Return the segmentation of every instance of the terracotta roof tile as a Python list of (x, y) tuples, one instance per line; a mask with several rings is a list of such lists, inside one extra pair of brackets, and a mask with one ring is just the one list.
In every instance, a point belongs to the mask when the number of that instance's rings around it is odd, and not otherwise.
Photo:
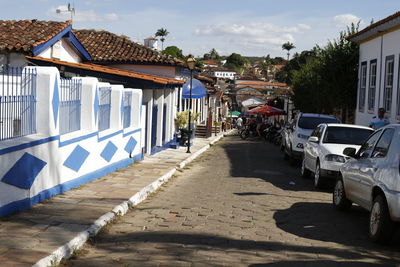
[(172, 57), (161, 54), (157, 51), (132, 41), (128, 37), (115, 34), (107, 31), (88, 30), (82, 29), (84, 30), (74, 30), (73, 32), (78, 39), (89, 53), (92, 59), (92, 62), (101, 63), (148, 63), (168, 65), (180, 65), (181, 62)]
[(106, 66), (89, 63), (74, 63), (57, 60), (44, 58), (40, 57), (36, 57), (26, 56), (27, 59), (34, 60), (38, 60), (44, 62), (52, 63), (57, 65), (88, 70), (105, 73), (134, 78), (150, 81), (155, 83), (162, 84), (183, 85), (185, 81), (169, 78), (159, 76), (130, 71), (120, 69)]
[(60, 22), (52, 21), (26, 20), (22, 20), (18, 21), (14, 20), (0, 20), (0, 51), (5, 51), (3, 50), (18, 52), (29, 53), (31, 48), (43, 43), (49, 40), (55, 36), (61, 31), (71, 24), (71, 21)]

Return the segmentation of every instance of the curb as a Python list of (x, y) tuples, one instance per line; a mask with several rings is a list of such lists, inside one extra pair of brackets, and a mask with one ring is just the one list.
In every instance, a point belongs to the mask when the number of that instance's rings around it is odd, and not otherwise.
[[(86, 243), (89, 238), (97, 235), (101, 228), (114, 220), (118, 216), (123, 216), (128, 212), (129, 208), (138, 205), (147, 198), (150, 194), (154, 192), (169, 180), (177, 170), (176, 166), (153, 182), (146, 186), (129, 198), (129, 200), (125, 201), (120, 204), (115, 206), (111, 211), (106, 213), (100, 217), (87, 229), (79, 233), (71, 240), (51, 253), (50, 255), (41, 259), (35, 263), (32, 267), (44, 267), (53, 266), (59, 264), (62, 259), (68, 259), (74, 252), (82, 247)], [(214, 144), (227, 135), (222, 134), (200, 149), (179, 164), (179, 168), (182, 168), (210, 148)]]

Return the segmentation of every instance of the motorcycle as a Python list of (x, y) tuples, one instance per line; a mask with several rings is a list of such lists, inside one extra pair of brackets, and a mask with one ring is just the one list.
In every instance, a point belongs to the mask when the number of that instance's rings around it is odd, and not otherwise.
[(245, 125), (243, 129), (239, 132), (239, 135), (243, 141), (244, 140), (246, 139), (250, 136), (258, 136), (256, 129), (256, 126), (250, 125)]

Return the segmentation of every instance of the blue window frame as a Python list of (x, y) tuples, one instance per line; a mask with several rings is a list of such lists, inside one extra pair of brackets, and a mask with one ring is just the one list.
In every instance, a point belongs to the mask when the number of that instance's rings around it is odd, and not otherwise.
[(109, 129), (110, 127), (110, 123), (111, 103), (111, 87), (100, 87), (99, 90), (99, 117), (98, 115), (99, 121), (99, 125), (98, 127), (99, 131), (103, 131)]
[(20, 67), (9, 67), (1, 66), (0, 69), (0, 140), (11, 139), (36, 133), (36, 69), (24, 69)]
[(394, 56), (392, 55), (393, 56), (388, 56), (386, 57), (385, 68), (385, 78), (384, 89), (383, 102), (383, 106), (385, 109), (387, 113), (391, 113), (392, 96), (393, 92), (393, 87), (394, 67)]
[(126, 128), (130, 127), (131, 125), (131, 114), (132, 106), (131, 108), (132, 98), (132, 92), (124, 92), (123, 97), (123, 127)]
[(80, 130), (81, 128), (81, 104), (82, 84), (81, 80), (61, 79), (60, 88), (60, 114), (59, 112), (60, 120), (60, 134), (64, 134)]
[(360, 76), (359, 95), (359, 110), (360, 112), (364, 112), (365, 104), (366, 86), (367, 82), (367, 63), (366, 61), (361, 63)]

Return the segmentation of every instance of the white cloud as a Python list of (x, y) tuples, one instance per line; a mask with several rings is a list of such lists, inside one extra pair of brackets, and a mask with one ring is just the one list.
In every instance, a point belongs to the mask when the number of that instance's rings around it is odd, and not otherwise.
[(299, 26), (297, 27), (303, 30), (309, 30), (312, 28), (308, 25), (304, 24), (300, 24), (296, 25)]
[(362, 22), (360, 18), (352, 14), (342, 14), (333, 17), (333, 22), (336, 26), (341, 28), (343, 27), (350, 26), (352, 22), (356, 24), (359, 20), (360, 21)]
[[(119, 16), (115, 13), (101, 14), (97, 13), (93, 10), (75, 10), (75, 12), (73, 15), (73, 20), (76, 22), (96, 22), (115, 21), (119, 19)], [(67, 20), (71, 18), (71, 14), (68, 10), (68, 8), (66, 5), (62, 5), (55, 8), (53, 8), (49, 9), (46, 13), (46, 15), (52, 18), (60, 20)], [(57, 13), (57, 11), (58, 10), (61, 12)]]
[(281, 49), (282, 44), (288, 41), (295, 42), (295, 35), (300, 35), (304, 33), (304, 31), (309, 30), (311, 27), (305, 24), (298, 24), (295, 26), (281, 26), (269, 23), (257, 23), (241, 24), (233, 23), (231, 24), (227, 24), (205, 25), (197, 27), (194, 33), (196, 36), (206, 38), (213, 38), (215, 43), (216, 42), (220, 41), (226, 44), (229, 44), (230, 50), (236, 49), (241, 50), (245, 49), (254, 53), (262, 53), (268, 49), (278, 50)]
[(301, 33), (305, 30), (309, 30), (310, 26), (303, 24), (299, 24), (296, 26), (290, 27), (286, 27), (272, 24), (268, 23), (260, 23), (240, 24), (236, 24), (235, 23), (231, 24), (204, 25), (195, 29), (195, 34), (199, 36), (210, 36), (233, 35), (252, 36), (256, 37), (266, 35), (288, 33)]

